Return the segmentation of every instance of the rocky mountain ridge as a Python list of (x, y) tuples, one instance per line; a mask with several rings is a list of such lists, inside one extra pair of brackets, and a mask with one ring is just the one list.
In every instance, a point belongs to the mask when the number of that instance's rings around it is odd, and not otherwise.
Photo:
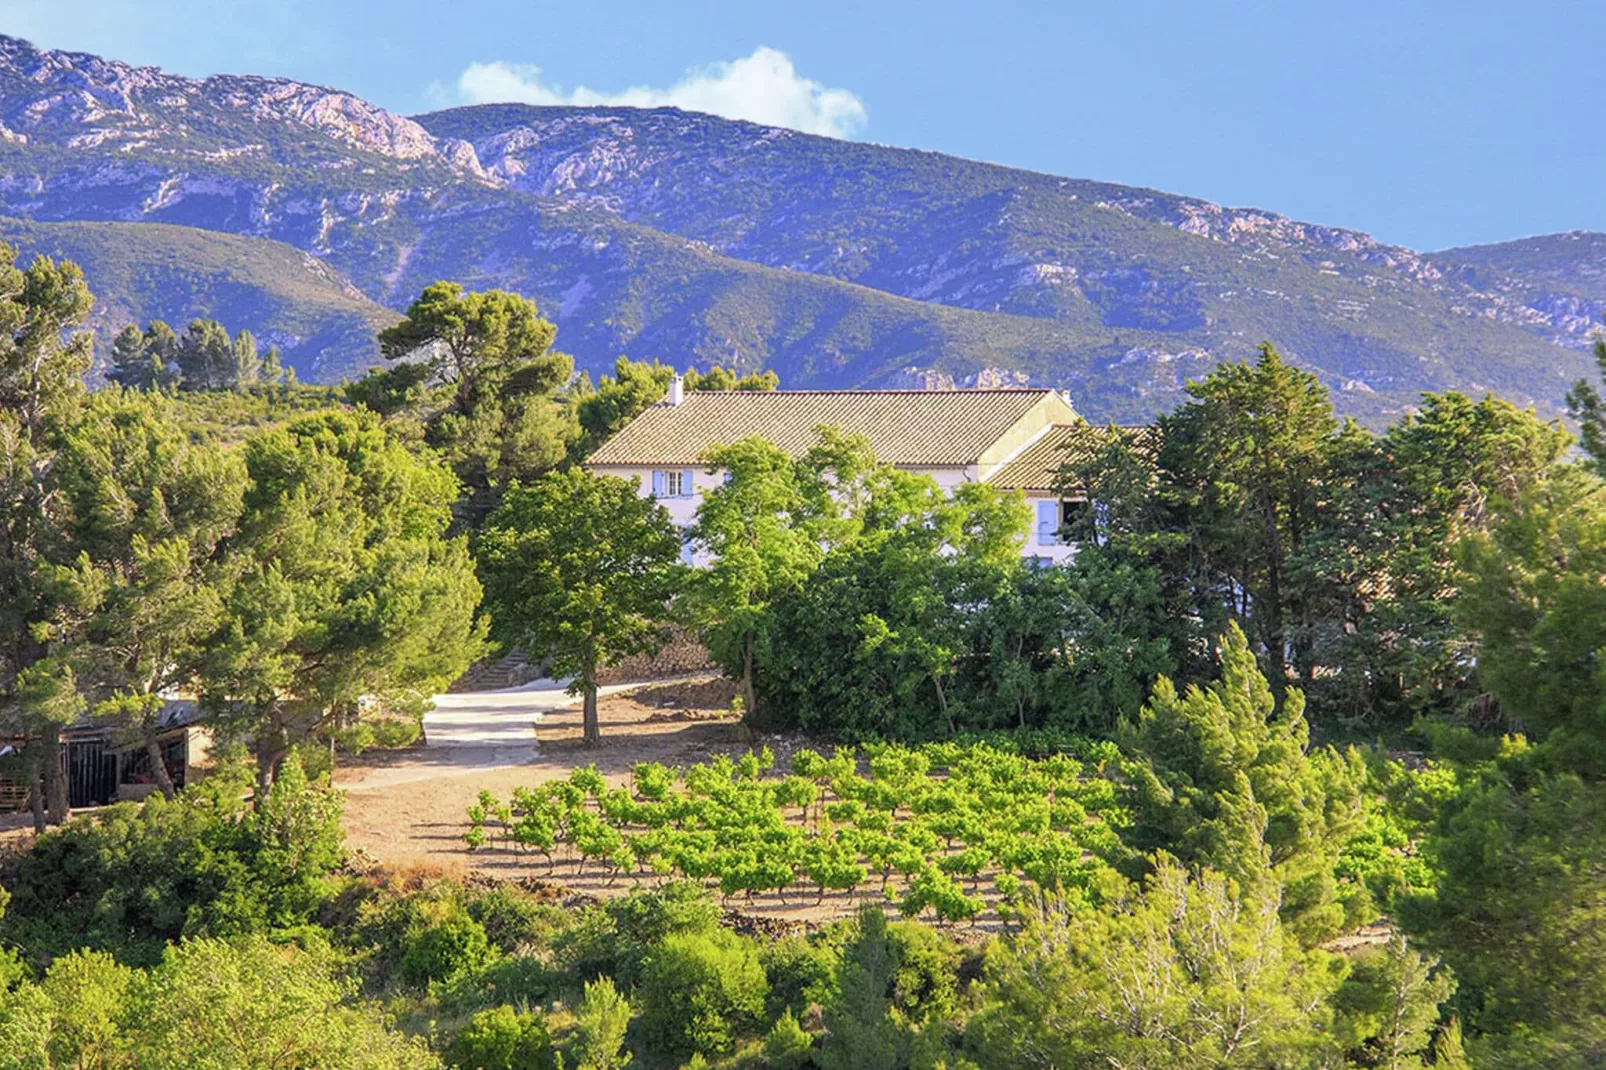
[[(1022, 381), (1070, 389), (1090, 417), (1139, 418), (1173, 405), (1186, 380), (1269, 339), (1328, 382), (1341, 408), (1378, 423), (1411, 406), (1420, 390), (1492, 390), (1552, 412), (1585, 361), (1580, 353), (1606, 302), (1602, 286), (1568, 278), (1564, 250), (1547, 249), (1552, 267), (1523, 269), (1520, 254), (1465, 249), (1425, 255), (1352, 231), (1150, 190), (1022, 171), (932, 153), (830, 139), (675, 110), (484, 105), (403, 118), (342, 91), (281, 79), (228, 75), (196, 80), (0, 36), (0, 214), (43, 224), (74, 222), (81, 247), (100, 225), (168, 223), (164, 239), (194, 249), (207, 233), (280, 243), (309, 253), (371, 310), (345, 317), (350, 329), (406, 302), (436, 277), (530, 294), (560, 326), (560, 344), (595, 371), (618, 355), (777, 369), (790, 386), (889, 385), (894, 382)], [(305, 329), (290, 347), (318, 378), (337, 378), (377, 359), (371, 341), (342, 334), (338, 357), (318, 358)], [(316, 298), (236, 300), (236, 318), (329, 305), (320, 282)], [(271, 285), (303, 285), (305, 273), (277, 255)], [(220, 259), (266, 255), (267, 246), (234, 243)], [(153, 299), (104, 295), (131, 316)], [(106, 231), (105, 243), (128, 245), (128, 232)], [(273, 324), (236, 322), (264, 334)]]

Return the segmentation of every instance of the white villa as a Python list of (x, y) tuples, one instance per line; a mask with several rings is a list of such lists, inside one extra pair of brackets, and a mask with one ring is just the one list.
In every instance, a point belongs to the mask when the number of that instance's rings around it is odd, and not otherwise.
[(720, 391), (686, 391), (677, 375), (664, 401), (644, 411), (586, 460), (587, 469), (635, 480), (642, 495), (658, 498), (681, 528), (692, 525), (704, 491), (723, 482), (723, 475), (699, 462), (709, 448), (756, 434), (798, 457), (818, 442), (817, 429), (825, 424), (867, 438), (878, 459), (903, 469), (926, 474), (949, 491), (963, 483), (980, 482), (1023, 492), (1033, 510), (1035, 524), (1022, 555), (1044, 562), (1062, 562), (1075, 552), (1060, 536), (1066, 506), (1053, 487), (1069, 432), (1084, 423), (1061, 393), (1047, 389)]

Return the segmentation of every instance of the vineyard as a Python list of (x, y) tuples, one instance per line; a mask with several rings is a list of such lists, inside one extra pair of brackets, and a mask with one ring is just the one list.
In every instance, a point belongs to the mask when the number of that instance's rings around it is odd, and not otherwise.
[(723, 756), (677, 771), (657, 763), (637, 764), (628, 787), (611, 788), (594, 767), (575, 769), (567, 779), (515, 790), (506, 803), (485, 791), (470, 809), (466, 841), (472, 852), (500, 851), (540, 857), (554, 880), (563, 872), (605, 877), (610, 884), (689, 879), (762, 910), (766, 896), (781, 905), (830, 900), (845, 911), (870, 898), (893, 903), (904, 916), (932, 915), (941, 922), (1008, 920), (1033, 890), (1053, 889), (1071, 900), (1094, 898), (1110, 863), (1122, 851), (1117, 829), (1123, 822), (1114, 782), (1102, 774), (1118, 760), (1114, 745), (1093, 743), (1077, 754), (1031, 758), (994, 744), (937, 743), (918, 747), (873, 744), (863, 750), (797, 751), (783, 776), (768, 749), (734, 759)]

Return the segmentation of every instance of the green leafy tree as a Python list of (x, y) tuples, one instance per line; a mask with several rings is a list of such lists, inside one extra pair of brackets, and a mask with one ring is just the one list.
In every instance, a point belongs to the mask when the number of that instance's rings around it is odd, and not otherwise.
[(61, 631), (56, 598), (43, 573), (49, 561), (46, 548), (55, 519), (54, 465), (59, 444), (59, 427), (70, 423), (84, 395), (82, 378), (91, 364), (92, 336), (78, 329), (86, 322), (93, 301), (77, 265), (38, 257), (25, 270), (15, 267), (16, 251), (0, 243), (0, 721), (26, 738), (26, 777), (36, 785), (36, 826), (43, 829), (47, 808), (53, 820), (64, 820), (68, 809), (65, 779), (60, 773), (60, 735), (64, 677), (60, 667), (43, 668)]
[(482, 628), (474, 619), (481, 592), (464, 539), (446, 535), (457, 486), (449, 471), (394, 442), (372, 414), (328, 411), (302, 417), (253, 436), (243, 447), (248, 483), (238, 530), (224, 548), (223, 621), (206, 643), (198, 665), (208, 703), (220, 713), (224, 727), (249, 737), (256, 752), (263, 795), (290, 746), (322, 729), (351, 720), (363, 701), (417, 715), (426, 699), (461, 674), (482, 649)]
[(779, 592), (799, 586), (819, 561), (820, 549), (808, 531), (793, 523), (801, 503), (796, 463), (783, 450), (760, 438), (750, 437), (712, 451), (706, 459), (709, 469), (728, 472), (727, 482), (706, 492), (690, 536), (712, 559), (694, 575), (687, 591), (688, 614), (712, 654), (739, 681), (746, 711), (756, 711), (755, 662), (760, 654), (769, 603)]
[(1465, 539), (1460, 547), (1465, 573), (1455, 615), (1474, 636), (1479, 677), (1511, 724), (1528, 734), (1496, 740), (1441, 726), (1431, 732), (1436, 752), (1455, 769), (1455, 785), (1433, 812), (1422, 850), (1438, 875), (1433, 889), (1401, 902), (1399, 914), (1406, 929), (1445, 960), (1461, 982), (1455, 1003), (1468, 1027), (1473, 1060), (1515, 1066), (1587, 1066), (1604, 1047), (1606, 930), (1599, 907), (1606, 889), (1606, 768), (1600, 758), (1606, 688), (1595, 665), (1600, 639), (1600, 589), (1606, 574), (1606, 488), (1583, 466), (1563, 466), (1498, 507), (1488, 531)]
[(1313, 707), (1350, 719), (1406, 721), (1413, 716), (1448, 712), (1472, 697), (1471, 640), (1450, 614), (1458, 591), (1457, 546), (1462, 538), (1486, 531), (1496, 501), (1516, 495), (1546, 478), (1569, 446), (1565, 430), (1497, 398), (1474, 401), (1454, 393), (1424, 396), (1419, 407), (1379, 437), (1350, 433), (1332, 454), (1331, 498), (1320, 529), (1307, 538), (1303, 571), (1318, 591), (1321, 619), (1312, 628), (1315, 661), (1332, 669), (1310, 683), (1307, 697)]
[(1212, 866), (1247, 888), (1271, 879), (1281, 891), (1281, 912), (1291, 931), (1310, 947), (1340, 932), (1346, 920), (1334, 873), (1342, 848), (1364, 819), (1360, 788), (1366, 772), (1357, 753), (1310, 749), (1301, 692), (1290, 688), (1279, 711), (1243, 633), (1234, 624), (1221, 642), (1221, 678), (1207, 687), (1191, 686), (1182, 694), (1163, 676), (1124, 741), (1134, 760), (1128, 764), (1133, 821), (1128, 837), (1137, 850), (1168, 850), (1187, 864)]
[(528, 299), (500, 290), (469, 294), (457, 283), (437, 282), (427, 287), (408, 308), (404, 319), (379, 333), (382, 354), (391, 359), (422, 355), (439, 380), (456, 388), (454, 406), (460, 414), (468, 414), (489, 394), (510, 385), (519, 377), (533, 378), (537, 389), (547, 393), (563, 383), (572, 371), (572, 362), (549, 350), (557, 332)]
[(230, 371), (231, 387), (237, 390), (245, 390), (257, 385), (262, 381), (263, 362), (258, 350), (254, 336), (249, 330), (241, 329), (235, 336), (232, 342), (232, 366)]
[(1339, 1019), (1337, 1029), (1352, 1065), (1397, 1070), (1421, 1070), (1429, 1058), (1441, 1016), (1441, 1007), (1455, 990), (1454, 976), (1435, 959), (1413, 950), (1404, 936), (1397, 933), (1384, 945), (1355, 956), (1348, 975), (1332, 999)]
[(574, 457), (582, 460), (638, 415), (663, 397), (674, 374), (674, 368), (657, 362), (636, 362), (622, 356), (615, 362), (614, 376), (603, 375), (595, 389), (580, 399), (577, 405), (577, 417), (581, 434), (574, 447)]
[(824, 1032), (814, 1059), (821, 1070), (895, 1070), (906, 1048), (906, 1039), (891, 1018), (893, 988), (899, 968), (895, 948), (889, 939), (886, 917), (878, 908), (866, 907), (859, 912), (856, 939), (846, 948), (836, 973), (832, 998), (823, 1009)]
[(556, 1058), (549, 1033), (539, 1016), (505, 1004), (476, 1013), (452, 1042), (448, 1054), (451, 1065), (459, 1070), (557, 1070)]
[[(1602, 399), (1599, 387), (1587, 379), (1578, 379), (1565, 397), (1569, 412), (1579, 427), (1580, 444), (1598, 474), (1606, 475), (1606, 402)], [(1606, 380), (1606, 339), (1596, 338), (1593, 347), (1593, 355), (1599, 375)]]
[(715, 929), (699, 933), (670, 933), (649, 952), (644, 963), (641, 989), (643, 1031), (654, 1046), (670, 1053), (716, 1055), (730, 1052), (737, 1039), (758, 1026), (768, 993), (768, 982), (753, 942), (727, 930)]
[(178, 340), (175, 359), (183, 389), (192, 391), (229, 390), (235, 387), (237, 370), (235, 346), (226, 327), (217, 321), (197, 319), (191, 322)]
[(577, 1070), (622, 1070), (632, 1062), (632, 1055), (622, 1051), (631, 1018), (631, 1010), (628, 1000), (618, 992), (611, 979), (604, 977), (584, 984), (582, 1001), (576, 1009), (574, 1031), (569, 1053)]
[[(674, 367), (655, 361), (633, 361), (621, 355), (616, 361), (613, 376), (604, 375), (596, 386), (578, 398), (576, 412), (581, 434), (574, 444), (573, 459), (583, 460), (637, 416), (663, 398), (675, 373)], [(768, 391), (778, 388), (780, 378), (771, 371), (740, 376), (716, 364), (706, 374), (688, 370), (684, 377), (684, 389), (689, 390), (721, 390)]]
[(459, 512), (474, 527), (494, 508), (505, 488), (515, 481), (529, 481), (562, 460), (575, 433), (569, 405), (556, 394), (573, 374), (573, 359), (550, 349), (557, 332), (528, 299), (499, 290), (468, 294), (456, 283), (436, 282), (425, 289), (401, 321), (379, 333), (381, 351), (386, 358), (408, 362), (370, 376), (372, 382), (355, 384), (353, 398), (384, 414), (427, 399), (424, 382), (440, 383), (447, 398), (442, 405), (426, 404), (424, 439), (447, 459), (468, 494)]
[(1243, 893), (1221, 874), (1207, 871), (1194, 876), (1163, 855), (1140, 893), (1135, 890), (1112, 909), (1086, 912), (1053, 900), (1031, 912), (1020, 936), (996, 944), (989, 955), (983, 1008), (967, 1028), (966, 1045), (982, 1067), (1120, 1067), (1180, 1070), (1199, 1068), (1323, 1065), (1332, 1018), (1328, 998), (1342, 975), (1321, 952), (1305, 952), (1281, 929), (1275, 891), (1263, 886)]
[(108, 389), (90, 398), (64, 436), (54, 473), (66, 520), (58, 527), (56, 585), (67, 592), (74, 624), (65, 637), (70, 658), (94, 699), (93, 715), (115, 728), (118, 743), (143, 749), (159, 788), (171, 799), (175, 789), (160, 755), (160, 715), (169, 694), (192, 681), (189, 674), (205, 640), (221, 623), (222, 605), (212, 566), (213, 555), (239, 519), (245, 473), (236, 454), (191, 446), (170, 400), (163, 397)]
[(779, 377), (773, 370), (742, 375), (718, 365), (713, 365), (704, 374), (690, 368), (685, 375), (685, 388), (689, 390), (712, 391), (773, 391), (779, 387)]
[(1339, 431), (1326, 391), (1312, 374), (1289, 366), (1268, 343), (1254, 365), (1225, 363), (1187, 389), (1193, 400), (1160, 420), (1159, 465), (1166, 497), (1187, 514), (1186, 532), (1206, 575), (1263, 652), (1274, 694), (1281, 696), (1293, 674), (1306, 683), (1313, 673), (1308, 630), (1311, 592), (1297, 579), (1295, 564), (1317, 525), (1322, 489), (1328, 477), (1328, 453)]
[(1597, 779), (1606, 773), (1606, 679), (1598, 665), (1598, 653), (1606, 644), (1606, 484), (1579, 467), (1563, 467), (1509, 503), (1496, 505), (1497, 520), (1488, 531), (1467, 539), (1462, 545), (1463, 587), (1456, 606), (1459, 623), (1477, 640), (1477, 669), (1483, 685), (1499, 698), (1501, 710), (1511, 723), (1562, 753), (1565, 764)]
[(537, 659), (549, 659), (555, 672), (575, 674), (573, 688), (584, 697), (584, 737), (589, 744), (600, 741), (596, 694), (598, 670), (622, 657), (654, 649), (666, 639), (670, 605), (681, 585), (680, 541), (666, 512), (656, 502), (640, 496), (633, 482), (574, 469), (547, 475), (532, 485), (513, 487), (479, 535), (477, 551), (494, 633), (507, 644), (520, 646)]

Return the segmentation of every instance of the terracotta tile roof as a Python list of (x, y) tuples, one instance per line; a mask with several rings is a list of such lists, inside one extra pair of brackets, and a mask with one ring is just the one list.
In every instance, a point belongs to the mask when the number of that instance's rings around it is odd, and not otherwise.
[(824, 424), (865, 436), (881, 461), (906, 466), (958, 466), (976, 462), (987, 449), (1053, 392), (1043, 388), (933, 391), (689, 391), (679, 406), (658, 405), (646, 410), (588, 458), (587, 465), (696, 465), (706, 449), (757, 434), (798, 456), (817, 443), (817, 429)]
[[(1053, 425), (1019, 453), (986, 477), (985, 481), (1002, 488), (1030, 491), (1049, 491), (1054, 490), (1058, 469), (1069, 461), (1087, 459), (1109, 439), (1110, 427), (1083, 423), (1071, 425)], [(1129, 435), (1139, 450), (1152, 448), (1155, 428), (1147, 426), (1115, 427), (1116, 433)]]

